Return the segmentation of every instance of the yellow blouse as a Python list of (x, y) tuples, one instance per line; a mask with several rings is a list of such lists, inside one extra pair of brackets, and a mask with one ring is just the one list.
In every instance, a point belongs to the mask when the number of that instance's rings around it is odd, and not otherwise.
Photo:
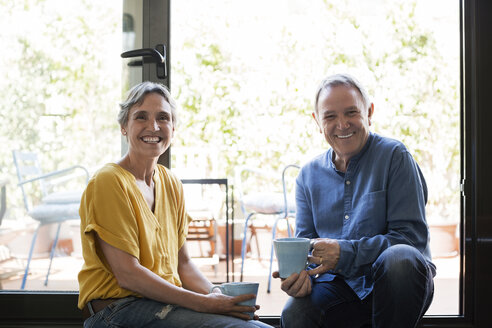
[(155, 210), (152, 212), (138, 187), (134, 176), (117, 164), (107, 164), (98, 171), (90, 181), (82, 197), (80, 208), (82, 249), (85, 262), (78, 276), (80, 293), (78, 307), (82, 309), (87, 302), (93, 299), (120, 298), (132, 295), (137, 296), (134, 292), (119, 287), (109, 265), (96, 241), (94, 231), (107, 243), (137, 258), (140, 264), (174, 285), (182, 286), (178, 273), (178, 252), (186, 240), (188, 223), (192, 220), (185, 210), (182, 184), (168, 169), (161, 165), (157, 165), (153, 177), (155, 188)]

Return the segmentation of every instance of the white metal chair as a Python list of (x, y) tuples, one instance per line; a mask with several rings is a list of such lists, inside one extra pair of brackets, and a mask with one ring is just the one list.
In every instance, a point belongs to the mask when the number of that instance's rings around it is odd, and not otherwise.
[[(44, 285), (47, 285), (53, 258), (57, 244), (61, 225), (64, 221), (75, 219), (80, 219), (78, 212), (83, 188), (76, 191), (57, 190), (56, 192), (50, 192), (58, 187), (77, 176), (70, 174), (76, 170), (81, 170), (87, 184), (89, 177), (89, 171), (82, 166), (75, 165), (68, 168), (47, 173), (42, 172), (38, 159), (37, 154), (30, 152), (25, 152), (14, 150), (13, 155), (14, 162), (16, 169), (19, 183), (18, 184), (22, 192), (25, 207), (27, 212), (30, 217), (39, 222), (38, 226), (33, 235), (26, 266), (21, 286), (24, 290), (29, 271), (29, 267), (36, 240), (39, 230), (42, 226), (55, 223), (58, 224), (56, 234), (51, 249), (49, 266)], [(38, 192), (40, 192), (40, 201), (31, 200), (36, 197), (36, 189), (34, 185), (38, 186)], [(29, 191), (25, 188), (29, 183), (32, 187)]]
[[(286, 221), (288, 236), (292, 236), (291, 228), (288, 220), (295, 212), (295, 201), (291, 199), (287, 189), (286, 178), (286, 173), (288, 169), (294, 167), (299, 168), (298, 164), (288, 164), (282, 171), (281, 179), (279, 179), (278, 174), (244, 166), (238, 167), (235, 172), (235, 186), (238, 192), (241, 209), (245, 218), (242, 242), (241, 255), (241, 271), (240, 280), (243, 280), (244, 263), (247, 249), (247, 231), (251, 229), (250, 220), (257, 214), (274, 216), (275, 220), (272, 226), (272, 240), (274, 240), (276, 235), (278, 222), (282, 219)], [(266, 185), (257, 185), (254, 189), (244, 188), (244, 175), (248, 173), (255, 175), (261, 179), (269, 179), (271, 184), (282, 185), (282, 191), (276, 191), (269, 188), (270, 191), (258, 191), (266, 189)], [(272, 242), (270, 256), (270, 262), (268, 284), (267, 292), (270, 293), (273, 256), (273, 244)], [(254, 237), (252, 235), (250, 240)]]

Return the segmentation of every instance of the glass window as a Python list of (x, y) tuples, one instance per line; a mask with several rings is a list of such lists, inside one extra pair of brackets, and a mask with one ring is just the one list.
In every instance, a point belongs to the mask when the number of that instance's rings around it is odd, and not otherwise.
[[(311, 117), (315, 88), (326, 73), (350, 72), (365, 84), (375, 104), (372, 131), (404, 141), (423, 170), (429, 189), (427, 216), (431, 232), (431, 245), (437, 269), (435, 299), (427, 314), (446, 315), (459, 315), (459, 293), (460, 259), (459, 255), (460, 189), (460, 80), (459, 5), (442, 0), (424, 1), (311, 1), (308, 6), (301, 0), (239, 1), (173, 1), (171, 10), (172, 72), (171, 89), (180, 106), (180, 121), (175, 140), (175, 162), (180, 162), (179, 154), (198, 149), (209, 158), (200, 162), (203, 176), (234, 177), (236, 168), (243, 166), (266, 169), (280, 177), (281, 167), (290, 163), (301, 164), (328, 148)], [(272, 282), (271, 294), (266, 292), (269, 266), (272, 218), (265, 217), (254, 220), (255, 232), (247, 250), (243, 279), (261, 282), (259, 294), (260, 315), (279, 315), (287, 296), (280, 291), (277, 279)], [(243, 212), (238, 206), (235, 211), (235, 250), (240, 249), (244, 220)], [(240, 277), (241, 257), (239, 251), (235, 256), (235, 280)], [(279, 227), (279, 234), (286, 234), (286, 225)]]
[[(308, 7), (303, 1), (199, 1), (172, 2), (172, 63), (172, 91), (180, 105), (180, 121), (175, 142), (175, 162), (196, 148), (207, 154), (200, 177), (227, 177), (233, 181), (235, 167), (243, 165), (264, 168), (277, 173), (287, 163), (302, 163), (327, 148), (310, 117), (313, 93), (319, 80), (327, 73), (347, 71), (358, 77), (368, 88), (376, 107), (373, 131), (403, 140), (422, 167), (430, 189), (428, 212), (434, 258), (438, 271), (434, 302), (427, 314), (459, 314), (459, 196), (459, 81), (459, 7), (443, 0), (423, 1), (312, 1)], [(139, 16), (123, 16), (121, 1), (77, 1), (68, 6), (61, 0), (27, 0), (11, 2), (0, 0), (0, 40), (6, 51), (0, 59), (0, 71), (5, 78), (0, 81), (0, 117), (5, 124), (0, 132), (0, 143), (10, 146), (0, 148), (0, 182), (7, 181), (8, 208), (0, 226), (0, 268), (2, 289), (16, 290), (20, 288), (29, 248), (37, 222), (27, 215), (12, 156), (13, 149), (37, 152), (44, 173), (73, 165), (82, 165), (91, 173), (104, 163), (119, 157), (121, 150), (119, 131), (115, 116), (122, 92), (132, 79), (142, 71), (124, 71), (119, 57), (123, 33), (123, 50), (141, 46), (140, 33), (132, 33), (131, 28), (140, 29)], [(81, 264), (77, 221), (72, 219), (62, 225), (47, 287), (43, 283), (49, 264), (49, 254), (57, 226), (45, 226), (39, 233), (25, 290), (78, 290), (76, 276)], [(271, 234), (267, 217), (256, 222), (257, 229), (246, 258), (244, 279), (260, 281), (260, 315), (279, 315), (286, 298), (274, 279), (271, 294), (266, 293)], [(241, 209), (236, 207), (234, 280), (239, 278), (242, 220)], [(225, 280), (207, 264), (200, 266), (214, 282)], [(37, 185), (32, 192), (34, 203), (42, 197)], [(280, 226), (278, 234), (286, 234), (286, 226)]]
[[(0, 226), (0, 256), (1, 288), (9, 290), (78, 290), (77, 275), (82, 263), (78, 219), (64, 219), (58, 232), (58, 224), (43, 224), (38, 232), (37, 227), (45, 221), (37, 206), (51, 194), (53, 202), (64, 201), (53, 197), (53, 192), (82, 191), (86, 182), (86, 170), (77, 169), (68, 173), (24, 184), (25, 197), (18, 186), (18, 171), (22, 166), (37, 164), (41, 173), (55, 172), (76, 165), (84, 167), (90, 175), (104, 163), (120, 157), (120, 134), (116, 116), (123, 89), (120, 54), (122, 47), (122, 0), (103, 1), (74, 1), (68, 2), (57, 0), (25, 0), (20, 1), (0, 1), (0, 41), (3, 51), (0, 61), (0, 89), (3, 95), (0, 99), (0, 116), (3, 123), (0, 133), (0, 180), (6, 179), (7, 210)], [(24, 287), (22, 282), (33, 238), (36, 231), (37, 235)], [(134, 22), (125, 21), (127, 41), (135, 41)], [(52, 262), (49, 255), (58, 233), (58, 238)], [(37, 154), (37, 162), (31, 157), (27, 160), (25, 153)], [(15, 166), (13, 155), (14, 150), (18, 152)], [(45, 281), (49, 266), (51, 271), (46, 284)], [(34, 177), (32, 170), (26, 178)]]

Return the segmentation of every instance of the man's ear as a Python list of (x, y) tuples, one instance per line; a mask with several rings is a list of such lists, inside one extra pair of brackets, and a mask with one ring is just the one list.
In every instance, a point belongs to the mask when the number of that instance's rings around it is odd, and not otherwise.
[(321, 125), (319, 123), (315, 112), (312, 112), (312, 116), (316, 123), (319, 129), (319, 131), (322, 135), (323, 132), (321, 128)]
[(371, 119), (374, 112), (374, 105), (372, 102), (370, 106), (368, 109), (368, 117), (369, 125), (371, 125)]

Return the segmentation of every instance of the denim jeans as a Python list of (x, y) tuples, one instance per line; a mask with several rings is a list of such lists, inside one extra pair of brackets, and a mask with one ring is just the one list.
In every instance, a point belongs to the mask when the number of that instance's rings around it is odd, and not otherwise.
[(116, 327), (121, 328), (125, 327), (132, 328), (144, 327), (149, 328), (166, 327), (164, 328), (187, 327), (243, 327), (247, 328), (270, 327), (270, 326), (258, 321), (246, 321), (233, 317), (222, 315), (196, 312), (179, 306), (165, 304), (144, 298), (130, 297), (119, 299), (102, 310), (93, 315), (84, 321), (84, 328)]
[(313, 283), (311, 295), (301, 298), (290, 298), (282, 311), (281, 327), (287, 328), (294, 327), (344, 327), (342, 328), (369, 326), (380, 328), (385, 327), (415, 327), (429, 307), (432, 301), (434, 288), (433, 279), (435, 275), (435, 270), (414, 247), (406, 245), (395, 245), (385, 250), (372, 266), (372, 273), (374, 281), (373, 289), (370, 295), (361, 301), (353, 290), (339, 276), (330, 282)]

